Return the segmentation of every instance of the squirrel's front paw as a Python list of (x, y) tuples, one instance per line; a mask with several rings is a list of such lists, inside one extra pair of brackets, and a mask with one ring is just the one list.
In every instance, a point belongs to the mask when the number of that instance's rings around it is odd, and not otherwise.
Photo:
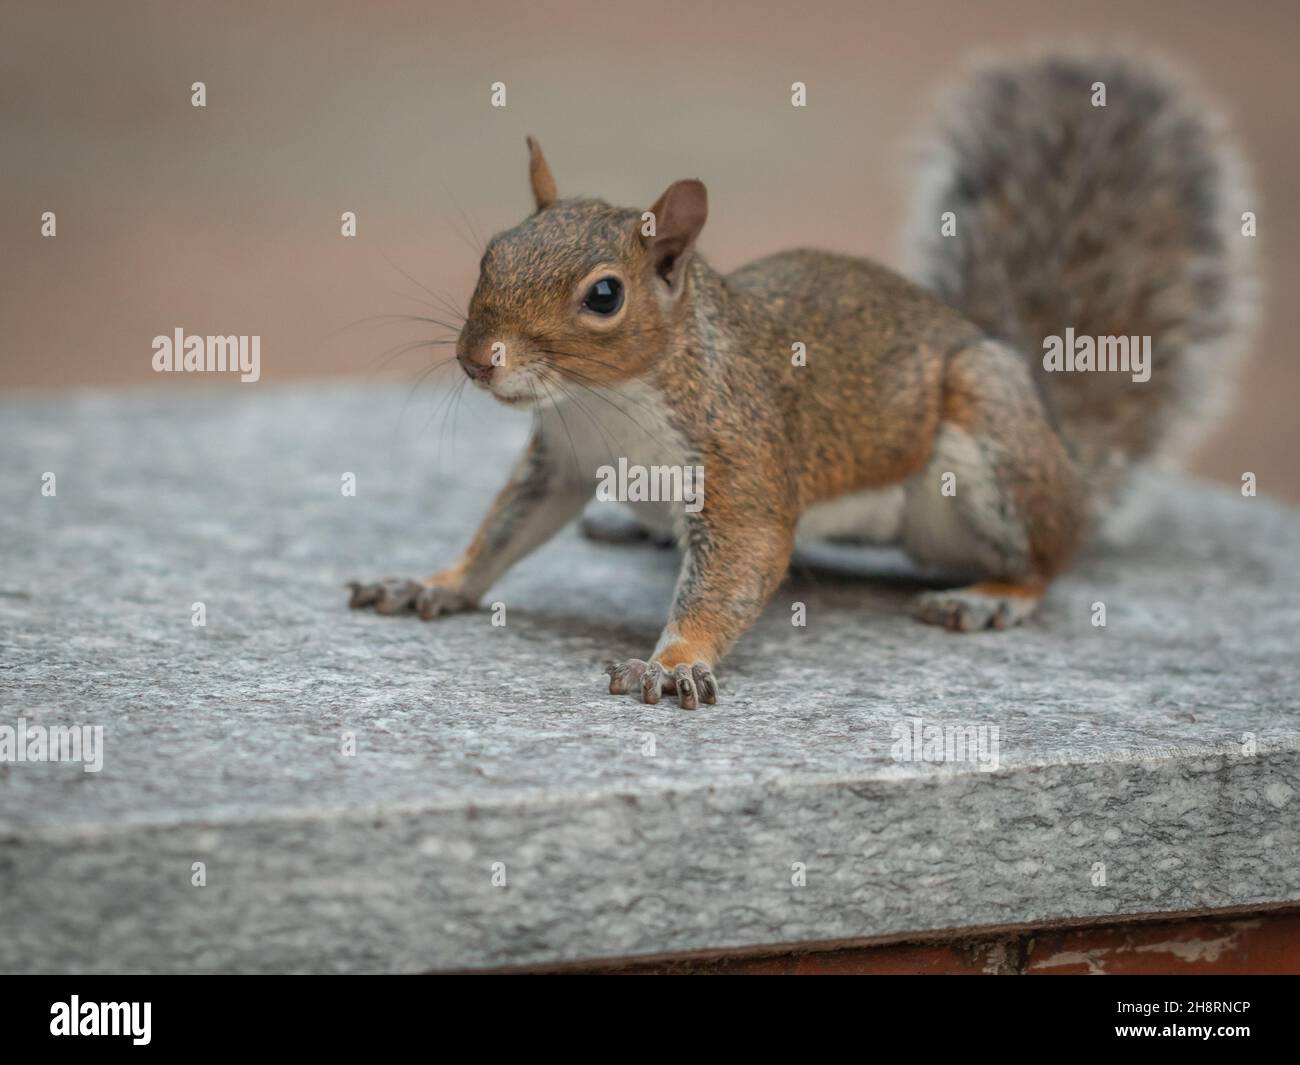
[(701, 661), (692, 666), (680, 664), (670, 671), (656, 661), (647, 662), (639, 659), (630, 659), (621, 663), (609, 662), (604, 670), (610, 677), (609, 694), (619, 695), (635, 689), (646, 704), (657, 704), (662, 694), (677, 695), (680, 708), (690, 710), (697, 709), (700, 702), (714, 705), (717, 701), (717, 683), (710, 667)]
[(390, 578), (374, 583), (350, 582), (348, 586), (351, 590), (350, 607), (357, 609), (372, 607), (379, 614), (390, 615), (413, 611), (426, 621), (441, 615), (475, 609), (475, 602), (454, 589), (417, 581)]

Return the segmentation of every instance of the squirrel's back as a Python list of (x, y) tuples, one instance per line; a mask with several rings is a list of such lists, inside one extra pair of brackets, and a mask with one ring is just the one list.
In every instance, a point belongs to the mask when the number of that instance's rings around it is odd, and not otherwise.
[[(1133, 461), (1184, 455), (1221, 407), (1252, 317), (1253, 287), (1241, 215), (1256, 210), (1239, 157), (1223, 139), (1217, 118), (1176, 79), (1144, 59), (1050, 56), (986, 66), (950, 97), (928, 144), (908, 242), (915, 276), (986, 331), (1015, 345), (1036, 366), (1043, 393), (1095, 494), (1104, 500), (1121, 481), (1119, 474)], [(1078, 338), (1150, 338), (1150, 379), (1113, 371), (1049, 372), (1043, 368), (1044, 338), (1067, 337), (1067, 328)]]

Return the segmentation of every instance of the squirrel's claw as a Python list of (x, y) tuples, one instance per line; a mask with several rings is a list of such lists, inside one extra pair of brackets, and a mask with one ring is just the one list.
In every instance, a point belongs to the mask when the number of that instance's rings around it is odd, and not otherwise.
[(639, 685), (642, 676), (645, 671), (647, 663), (641, 660), (631, 659), (621, 663), (612, 662), (606, 663), (605, 672), (610, 676), (609, 693), (613, 695), (626, 694), (633, 685)]
[(692, 677), (699, 694), (700, 699), (704, 704), (712, 705), (716, 704), (718, 687), (716, 679), (710, 667), (702, 662), (698, 662), (692, 668)]
[(651, 705), (657, 704), (663, 694), (676, 695), (680, 708), (688, 710), (697, 709), (701, 702), (712, 705), (717, 703), (717, 683), (710, 667), (703, 662), (690, 666), (681, 663), (669, 673), (659, 662), (630, 659), (620, 663), (609, 662), (604, 670), (610, 677), (609, 694), (620, 695), (635, 690), (639, 691), (642, 701)]
[(641, 678), (641, 693), (643, 702), (650, 705), (657, 704), (666, 685), (667, 678), (661, 664), (652, 661), (645, 669)]

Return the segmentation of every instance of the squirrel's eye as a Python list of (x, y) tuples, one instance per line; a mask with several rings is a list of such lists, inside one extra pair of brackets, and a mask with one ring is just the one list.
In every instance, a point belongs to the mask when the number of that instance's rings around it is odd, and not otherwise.
[(617, 278), (607, 277), (599, 280), (592, 285), (583, 302), (583, 307), (596, 314), (604, 316), (614, 315), (621, 307), (623, 302), (623, 286)]

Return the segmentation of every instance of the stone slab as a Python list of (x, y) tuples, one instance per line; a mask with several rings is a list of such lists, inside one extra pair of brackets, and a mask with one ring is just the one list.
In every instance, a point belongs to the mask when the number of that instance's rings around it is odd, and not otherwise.
[[(570, 529), (507, 576), (489, 598), (506, 604), (507, 625), (494, 628), (487, 612), (424, 623), (347, 611), (343, 583), (353, 577), (424, 575), (455, 557), (525, 437), (528, 417), (477, 399), (381, 383), (5, 397), (0, 404), (0, 724), (102, 725), (104, 762), (98, 774), (73, 764), (0, 763), (0, 969), (7, 971), (421, 971), (885, 936), (927, 930), (1300, 900), (1300, 655), (1300, 510), (1222, 488), (1152, 474), (1138, 488), (1143, 517), (1122, 540), (1099, 544), (1054, 589), (1040, 618), (1017, 632), (957, 636), (918, 624), (905, 611), (915, 585), (896, 558), (838, 548), (805, 555), (763, 618), (721, 666), (722, 702), (692, 713), (605, 695), (600, 662), (651, 650), (671, 596), (676, 564), (672, 550), (590, 544)], [(999, 767), (896, 760), (896, 728), (923, 725), (996, 727)], [(791, 602), (807, 604), (807, 627), (791, 626)], [(1092, 625), (1092, 603), (1106, 603), (1107, 626)], [(57, 495), (41, 495), (43, 473), (57, 474)], [(342, 474), (356, 474), (357, 496), (341, 494)], [(193, 862), (204, 862), (207, 886), (192, 886)], [(192, 625), (193, 603), (205, 604), (206, 626)]]

